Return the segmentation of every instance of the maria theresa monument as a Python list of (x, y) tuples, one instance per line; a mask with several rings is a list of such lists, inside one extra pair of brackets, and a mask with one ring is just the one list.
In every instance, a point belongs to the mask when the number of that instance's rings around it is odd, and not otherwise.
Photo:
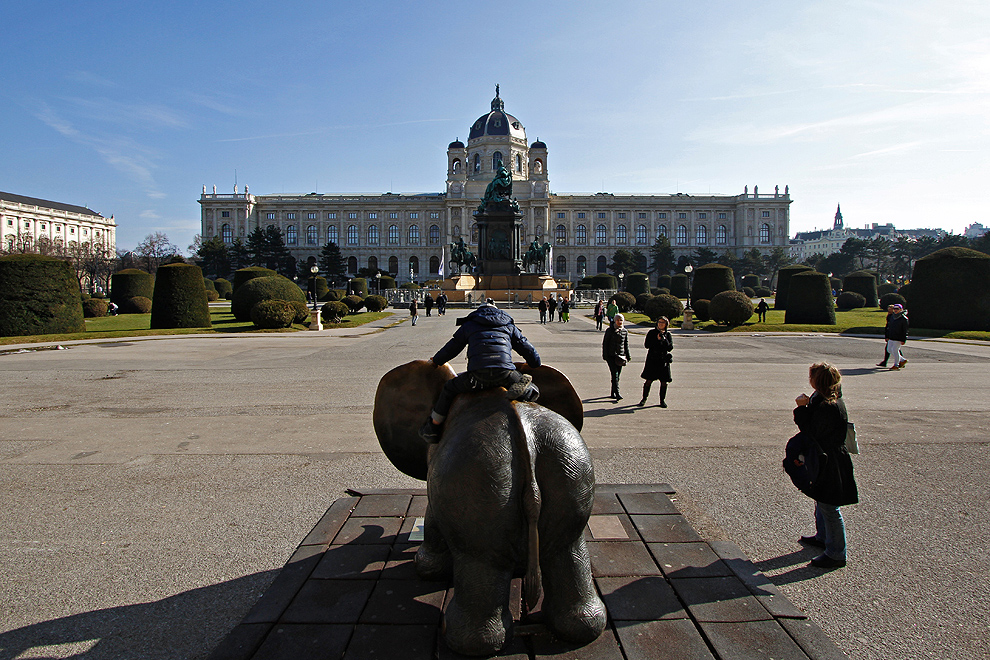
[(517, 239), (523, 251), (533, 245), (552, 245), (550, 267), (555, 278), (575, 280), (604, 271), (616, 249), (647, 251), (659, 235), (668, 237), (676, 257), (704, 246), (720, 254), (728, 250), (738, 256), (754, 247), (763, 252), (788, 245), (790, 196), (787, 187), (760, 194), (756, 185), (736, 195), (646, 194), (566, 194), (552, 192), (548, 146), (539, 139), (530, 143), (521, 120), (506, 112), (498, 88), (489, 110), (471, 124), (466, 144), (457, 139), (448, 145), (446, 183), (444, 192), (417, 194), (348, 195), (344, 194), (256, 195), (245, 190), (229, 193), (201, 192), (201, 234), (205, 240), (219, 235), (225, 243), (247, 237), (255, 228), (273, 225), (280, 229), (289, 250), (298, 261), (317, 256), (328, 240), (338, 245), (352, 275), (362, 268), (385, 270), (403, 282), (410, 277), (422, 281), (450, 273), (448, 245), (458, 244), (477, 254), (480, 240), (476, 211), (501, 166), (511, 175), (512, 196), (522, 217)]

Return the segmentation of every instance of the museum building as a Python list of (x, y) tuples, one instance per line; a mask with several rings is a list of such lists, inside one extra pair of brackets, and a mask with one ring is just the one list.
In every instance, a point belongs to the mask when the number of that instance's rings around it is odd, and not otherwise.
[[(287, 247), (298, 260), (317, 255), (329, 240), (338, 245), (351, 275), (361, 268), (385, 270), (402, 281), (434, 279), (441, 273), (441, 260), (449, 259), (449, 244), (461, 238), (477, 253), (478, 230), (473, 215), (500, 162), (512, 173), (512, 193), (522, 213), (522, 248), (534, 241), (552, 243), (552, 274), (559, 279), (575, 279), (605, 271), (616, 249), (638, 250), (646, 254), (658, 236), (667, 236), (676, 256), (689, 255), (701, 246), (722, 254), (727, 250), (738, 256), (754, 247), (763, 252), (788, 245), (790, 194), (775, 187), (773, 194), (759, 194), (757, 186), (738, 195), (643, 194), (621, 195), (606, 193), (575, 195), (552, 192), (547, 145), (539, 139), (529, 144), (523, 123), (507, 112), (497, 90), (490, 109), (471, 125), (466, 145), (458, 139), (447, 146), (446, 190), (441, 193), (360, 195), (323, 194), (287, 195), (252, 195), (247, 187), (227, 194), (203, 191), (200, 198), (202, 239), (220, 236), (228, 244), (251, 233), (255, 228), (273, 225), (280, 228)], [(448, 263), (442, 273), (451, 275)]]
[(24, 196), (0, 191), (0, 244), (6, 252), (29, 252), (43, 248), (46, 243), (56, 249), (60, 247), (67, 248), (73, 244), (103, 245), (112, 255), (115, 251), (115, 224), (113, 216), (107, 218), (86, 207)]

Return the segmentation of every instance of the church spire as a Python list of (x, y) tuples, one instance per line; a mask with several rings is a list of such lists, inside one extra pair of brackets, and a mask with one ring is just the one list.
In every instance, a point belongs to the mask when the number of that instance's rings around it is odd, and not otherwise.
[(837, 209), (836, 213), (834, 217), (834, 222), (833, 229), (838, 230), (843, 229), (843, 218), (841, 212), (840, 206), (841, 205), (837, 204)]

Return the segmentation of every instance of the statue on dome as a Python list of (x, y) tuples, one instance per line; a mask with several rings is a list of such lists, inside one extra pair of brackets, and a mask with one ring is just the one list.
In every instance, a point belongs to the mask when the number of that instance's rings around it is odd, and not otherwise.
[(489, 204), (500, 204), (511, 203), (512, 211), (519, 212), (518, 204), (515, 200), (511, 200), (512, 188), (512, 178), (510, 173), (500, 161), (495, 177), (489, 184), (482, 200), (477, 209), (477, 214), (484, 214)]

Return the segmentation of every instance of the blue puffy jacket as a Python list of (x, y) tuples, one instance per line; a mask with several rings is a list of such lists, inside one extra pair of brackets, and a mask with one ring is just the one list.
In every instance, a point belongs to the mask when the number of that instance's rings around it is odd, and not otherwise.
[(511, 353), (514, 348), (531, 367), (541, 366), (541, 360), (536, 350), (514, 324), (512, 317), (492, 305), (484, 305), (467, 316), (450, 341), (441, 348), (431, 360), (438, 365), (448, 362), (455, 357), (467, 346), (468, 364), (468, 371), (489, 368), (515, 369)]

